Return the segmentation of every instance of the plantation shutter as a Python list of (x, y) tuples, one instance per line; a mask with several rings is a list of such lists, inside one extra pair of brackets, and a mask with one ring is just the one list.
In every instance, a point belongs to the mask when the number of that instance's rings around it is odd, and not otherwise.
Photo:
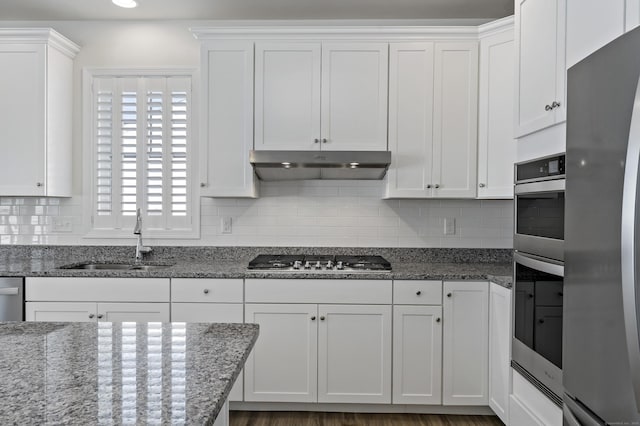
[(95, 196), (93, 222), (94, 229), (134, 229), (136, 208), (142, 209), (144, 231), (187, 230), (191, 229), (190, 186), (189, 163), (190, 146), (191, 81), (190, 77), (95, 77), (93, 84), (95, 144), (94, 182)]

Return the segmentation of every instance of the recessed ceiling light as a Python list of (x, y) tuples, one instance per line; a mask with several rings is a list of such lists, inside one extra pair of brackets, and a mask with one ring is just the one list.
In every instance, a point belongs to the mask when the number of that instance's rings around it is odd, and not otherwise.
[(137, 7), (137, 2), (134, 0), (112, 0), (112, 3), (120, 7), (127, 8), (133, 8)]

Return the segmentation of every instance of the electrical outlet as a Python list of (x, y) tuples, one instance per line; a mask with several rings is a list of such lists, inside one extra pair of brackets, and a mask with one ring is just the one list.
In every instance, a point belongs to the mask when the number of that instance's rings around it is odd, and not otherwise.
[(224, 234), (228, 234), (232, 233), (232, 217), (227, 216), (223, 216), (221, 220), (221, 226), (223, 235)]
[(53, 222), (52, 231), (55, 232), (72, 232), (73, 228), (71, 218), (67, 217), (62, 217), (58, 216), (53, 218)]
[(455, 218), (445, 218), (444, 221), (444, 235), (453, 235), (456, 233), (455, 222)]

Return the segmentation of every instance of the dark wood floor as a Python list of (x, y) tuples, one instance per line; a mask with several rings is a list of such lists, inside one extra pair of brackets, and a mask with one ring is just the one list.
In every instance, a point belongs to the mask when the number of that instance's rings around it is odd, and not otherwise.
[(495, 426), (502, 426), (502, 422), (494, 416), (431, 415), (419, 414), (389, 414), (367, 413), (331, 413), (309, 412), (270, 412), (230, 411), (230, 426)]

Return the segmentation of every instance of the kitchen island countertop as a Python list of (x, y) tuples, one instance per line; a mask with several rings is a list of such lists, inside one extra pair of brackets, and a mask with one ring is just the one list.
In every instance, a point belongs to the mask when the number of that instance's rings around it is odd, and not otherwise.
[(0, 424), (121, 424), (125, 423), (148, 424), (213, 424), (221, 409), (258, 336), (258, 326), (254, 324), (145, 323), (16, 323), (0, 323)]

